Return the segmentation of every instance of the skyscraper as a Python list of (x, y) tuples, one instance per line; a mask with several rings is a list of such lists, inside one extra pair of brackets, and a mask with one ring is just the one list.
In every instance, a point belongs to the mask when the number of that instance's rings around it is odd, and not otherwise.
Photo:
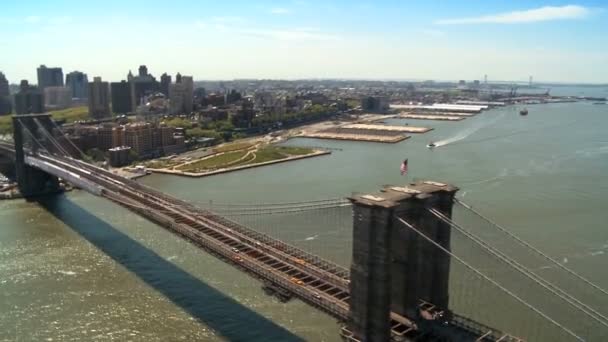
[(164, 95), (168, 97), (169, 95), (169, 87), (171, 83), (171, 76), (165, 73), (164, 72), (161, 76), (160, 80), (160, 90)]
[(1, 71), (0, 73), (0, 115), (10, 114), (12, 110), (11, 102), (9, 96), (10, 92), (9, 89), (9, 85), (8, 81), (5, 76)]
[(120, 82), (111, 82), (111, 88), (112, 112), (119, 114), (125, 114), (130, 112), (133, 110), (131, 106), (132, 105), (130, 84), (124, 80)]
[(10, 92), (9, 91), (9, 83), (5, 75), (1, 72), (0, 73), (0, 97), (5, 96), (9, 96)]
[(169, 91), (171, 104), (170, 110), (171, 114), (191, 113), (193, 109), (193, 78), (190, 76), (182, 76), (178, 73), (176, 76), (176, 83), (170, 85)]
[(88, 82), (89, 84), (87, 74), (79, 71), (74, 71), (66, 74), (66, 86), (71, 89), (71, 98), (77, 98), (82, 99), (87, 98)]
[(98, 119), (109, 117), (111, 113), (110, 110), (109, 86), (108, 82), (102, 82), (101, 77), (94, 77), (94, 81), (89, 83), (88, 99), (89, 109), (89, 113), (93, 118)]
[(41, 91), (45, 88), (51, 86), (62, 86), (64, 85), (62, 69), (58, 67), (48, 68), (44, 65), (42, 65), (37, 69), (38, 83), (38, 87)]
[(144, 65), (140, 65), (138, 72), (138, 76), (133, 76), (129, 73), (129, 80), (131, 88), (131, 101), (132, 103), (131, 108), (134, 110), (139, 105), (141, 101), (145, 96), (150, 94), (159, 90), (159, 84), (156, 80), (152, 75), (148, 73), (147, 67)]
[(140, 65), (138, 71), (138, 76), (143, 77), (148, 75), (147, 66), (145, 65)]
[(42, 92), (36, 87), (30, 86), (27, 80), (22, 80), (20, 84), (20, 89), (18, 93), (14, 95), (15, 109), (17, 114), (44, 113), (44, 98)]

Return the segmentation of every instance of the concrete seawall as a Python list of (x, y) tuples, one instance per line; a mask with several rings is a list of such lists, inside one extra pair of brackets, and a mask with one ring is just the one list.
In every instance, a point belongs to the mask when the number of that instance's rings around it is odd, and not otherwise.
[(147, 169), (154, 173), (168, 174), (175, 175), (191, 177), (203, 177), (242, 170), (252, 168), (264, 166), (274, 164), (297, 160), (321, 156), (331, 154), (331, 151), (318, 151), (313, 153), (305, 155), (293, 156), (282, 159), (265, 162), (246, 165), (230, 168), (225, 168), (202, 173), (186, 172), (176, 170), (162, 169)]

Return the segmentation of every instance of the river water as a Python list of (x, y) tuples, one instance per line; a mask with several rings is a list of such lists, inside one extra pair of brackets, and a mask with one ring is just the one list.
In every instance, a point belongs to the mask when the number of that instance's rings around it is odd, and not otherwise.
[[(263, 294), (258, 282), (160, 228), (113, 204), (79, 191), (75, 191), (36, 202), (18, 200), (0, 202), (0, 341), (87, 341), (91, 340), (174, 341), (212, 340), (269, 341), (307, 340), (316, 341), (339, 341), (338, 328), (334, 320), (296, 300), (284, 304)], [(452, 183), (460, 187), (459, 197), (591, 280), (608, 288), (608, 275), (605, 271), (608, 260), (608, 133), (608, 107), (581, 102), (527, 106), (530, 113), (527, 117), (520, 117), (518, 107), (494, 109), (460, 122), (387, 120), (391, 123), (430, 126), (433, 131), (396, 144), (382, 144), (299, 139), (290, 140), (287, 144), (336, 148), (331, 155), (199, 179), (160, 175), (146, 177), (140, 182), (202, 205), (225, 203), (270, 203), (311, 200), (349, 196), (353, 193), (374, 191), (385, 184), (403, 184), (415, 179), (429, 179)], [(345, 208), (326, 215), (303, 215), (293, 221), (251, 218), (248, 224), (273, 227), (265, 230), (346, 265), (350, 255), (349, 209)], [(595, 88), (564, 88), (551, 90), (576, 95), (607, 96), (607, 90)], [(399, 165), (404, 158), (409, 158), (410, 173), (406, 178), (399, 175)], [(432, 151), (425, 147), (428, 141), (450, 142)]]

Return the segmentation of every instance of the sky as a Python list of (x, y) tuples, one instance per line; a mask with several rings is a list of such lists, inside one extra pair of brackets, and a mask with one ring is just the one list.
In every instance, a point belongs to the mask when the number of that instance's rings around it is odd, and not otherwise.
[(153, 75), (182, 73), (201, 80), (252, 78), (293, 79), (309, 78), (474, 80), (487, 75), (489, 80), (526, 81), (531, 74), (536, 81), (555, 82), (608, 83), (608, 0), (560, 1), (480, 0), (476, 1), (330, 0), (243, 1), (169, 0), (42, 1), (21, 0), (3, 2), (0, 14), (0, 69), (13, 84), (24, 78), (36, 84), (36, 68), (41, 64), (63, 67), (64, 74), (75, 69), (113, 82), (125, 79), (129, 69), (136, 73), (138, 65), (145, 64)]

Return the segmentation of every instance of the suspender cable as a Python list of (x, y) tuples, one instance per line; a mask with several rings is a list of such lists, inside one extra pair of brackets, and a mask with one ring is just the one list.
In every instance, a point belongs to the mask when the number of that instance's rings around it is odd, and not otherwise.
[(66, 156), (70, 156), (69, 152), (68, 152), (63, 148), (59, 142), (57, 142), (50, 132), (47, 131), (45, 127), (41, 124), (37, 118), (33, 118), (34, 122), (38, 125), (42, 132), (47, 138), (58, 150), (58, 151)]
[(54, 120), (50, 120), (51, 122), (55, 127), (70, 144), (78, 151), (82, 158), (83, 157), (86, 156), (85, 155), (83, 151), (69, 139), (61, 129), (56, 123)]
[(458, 199), (454, 199), (454, 201), (478, 216), (520, 244), (531, 250), (542, 257), (581, 281), (591, 287), (604, 294), (604, 295), (608, 295), (608, 291), (597, 285), (581, 275), (580, 275), (571, 269), (560, 263), (556, 260), (525, 241), (511, 232), (505, 228), (494, 222), (479, 212), (474, 209), (469, 205), (463, 202)]
[(432, 214), (455, 229), (480, 246), (489, 253), (496, 257), (501, 261), (516, 269), (517, 271), (549, 291), (556, 296), (606, 327), (608, 327), (607, 318), (597, 311), (566, 292), (557, 286), (539, 276), (528, 268), (488, 244), (480, 238), (452, 221), (436, 209), (428, 209)]
[(449, 255), (479, 276), (492, 284), (500, 290), (516, 300), (542, 317), (554, 325), (579, 341), (585, 341), (584, 339), (566, 327), (562, 325), (537, 308), (527, 302), (508, 289), (499, 284), (498, 282), (486, 275), (459, 257), (433, 240), (406, 221), (399, 217), (396, 217), (397, 220), (421, 237), (429, 242), (433, 245)]

